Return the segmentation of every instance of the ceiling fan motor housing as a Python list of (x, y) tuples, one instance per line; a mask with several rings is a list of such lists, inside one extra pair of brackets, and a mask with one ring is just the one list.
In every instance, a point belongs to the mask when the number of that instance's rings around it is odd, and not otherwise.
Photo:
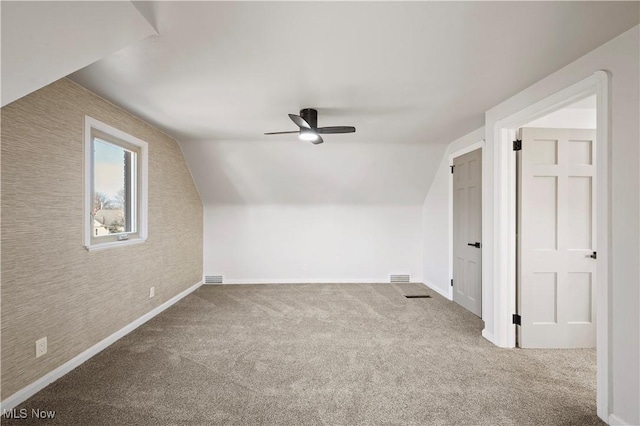
[(311, 127), (311, 128), (315, 129), (318, 127), (317, 124), (317, 110), (309, 108), (304, 109), (300, 110), (300, 117), (302, 117)]

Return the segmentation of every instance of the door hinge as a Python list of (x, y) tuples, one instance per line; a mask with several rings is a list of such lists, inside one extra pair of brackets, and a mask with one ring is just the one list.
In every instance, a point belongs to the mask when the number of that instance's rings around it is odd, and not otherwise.
[(450, 167), (452, 175), (454, 172), (455, 165), (451, 165)]
[(597, 253), (598, 252), (594, 251), (593, 252), (589, 257), (593, 259), (597, 259)]
[(516, 151), (520, 151), (522, 148), (522, 140), (518, 140), (520, 139), (513, 141), (513, 150)]
[(521, 316), (518, 314), (513, 314), (512, 319), (512, 323), (516, 325), (521, 325)]
[(451, 285), (453, 288), (454, 283), (453, 285), (454, 282), (452, 278), (451, 281)]

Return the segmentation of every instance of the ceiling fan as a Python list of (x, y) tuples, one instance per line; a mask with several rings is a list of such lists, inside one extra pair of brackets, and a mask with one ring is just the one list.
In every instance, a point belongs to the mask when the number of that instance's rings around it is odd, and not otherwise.
[(314, 144), (320, 144), (324, 142), (320, 134), (328, 134), (351, 133), (356, 131), (355, 127), (351, 126), (341, 126), (317, 127), (317, 110), (308, 108), (300, 110), (300, 115), (288, 114), (289, 118), (299, 127), (299, 131), (290, 131), (265, 133), (265, 135), (288, 134), (298, 133), (300, 138), (300, 139), (312, 142)]

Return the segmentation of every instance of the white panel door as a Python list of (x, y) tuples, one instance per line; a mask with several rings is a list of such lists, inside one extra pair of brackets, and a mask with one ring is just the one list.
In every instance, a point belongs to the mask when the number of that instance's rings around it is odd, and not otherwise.
[(453, 179), (453, 262), (453, 300), (475, 314), (481, 317), (481, 260), (482, 252), (481, 243), (482, 239), (481, 230), (482, 214), (481, 197), (482, 157), (479, 149), (454, 158)]
[(595, 130), (525, 128), (521, 130), (522, 149), (518, 154), (519, 179), (518, 184), (518, 312), (521, 316), (521, 325), (517, 327), (519, 346), (525, 348), (595, 348), (595, 302), (596, 262), (594, 255), (596, 250), (595, 231)]

